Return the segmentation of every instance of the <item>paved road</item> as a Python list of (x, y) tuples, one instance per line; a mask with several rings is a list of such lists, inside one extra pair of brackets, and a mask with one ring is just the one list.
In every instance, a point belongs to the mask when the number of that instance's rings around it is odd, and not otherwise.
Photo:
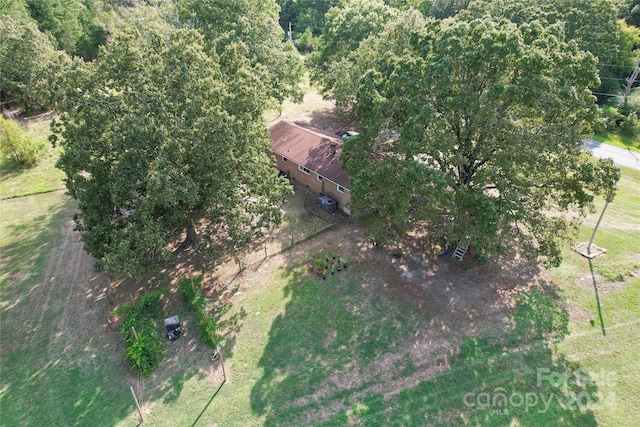
[(639, 153), (605, 144), (587, 138), (584, 142), (584, 148), (585, 148), (592, 152), (592, 156), (599, 158), (612, 158), (614, 162), (618, 165), (640, 170), (640, 153)]

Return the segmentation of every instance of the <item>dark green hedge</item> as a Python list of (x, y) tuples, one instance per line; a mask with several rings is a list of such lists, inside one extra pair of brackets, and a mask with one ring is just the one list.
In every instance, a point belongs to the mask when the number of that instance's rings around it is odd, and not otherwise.
[(207, 299), (203, 295), (200, 283), (200, 279), (184, 279), (179, 282), (179, 289), (189, 309), (192, 313), (195, 319), (197, 327), (200, 333), (200, 337), (201, 341), (210, 346), (215, 347), (218, 341), (217, 336), (217, 324), (209, 312)]

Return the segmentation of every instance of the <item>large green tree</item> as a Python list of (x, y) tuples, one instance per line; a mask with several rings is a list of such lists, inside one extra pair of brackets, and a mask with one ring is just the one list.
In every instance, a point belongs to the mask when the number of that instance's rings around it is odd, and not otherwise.
[[(563, 26), (565, 41), (574, 40), (580, 49), (591, 53), (597, 58), (601, 85), (593, 88), (596, 93), (615, 94), (619, 92), (626, 76), (631, 73), (637, 56), (633, 51), (638, 40), (629, 40), (629, 36), (633, 34), (618, 17), (618, 10), (614, 0), (484, 0), (471, 2), (467, 10), (458, 15), (459, 19), (476, 19), (488, 14), (494, 17), (505, 17), (518, 25), (536, 20), (546, 25), (558, 24)], [(604, 94), (601, 99), (607, 98)]]
[(0, 47), (0, 99), (2, 104), (25, 108), (27, 111), (49, 105), (50, 89), (49, 83), (52, 71), (68, 59), (65, 54), (56, 51), (53, 41), (49, 35), (39, 31), (35, 23), (29, 18), (23, 16), (15, 18), (8, 15), (0, 15)]
[(343, 106), (343, 98), (334, 94), (334, 87), (337, 81), (348, 78), (351, 65), (348, 55), (357, 49), (363, 41), (372, 35), (377, 35), (398, 11), (388, 6), (381, 0), (358, 0), (348, 1), (344, 0), (330, 9), (325, 16), (325, 26), (316, 51), (309, 57), (307, 61), (311, 68), (311, 79), (320, 86), (323, 96), (329, 99), (336, 99), (339, 106)]
[(369, 69), (361, 76), (355, 109), (361, 129), (361, 136), (347, 140), (343, 153), (343, 164), (351, 176), (352, 208), (369, 226), (373, 237), (379, 241), (400, 239), (409, 231), (421, 226), (430, 231), (433, 241), (443, 238), (471, 245), (476, 251), (492, 254), (498, 246), (518, 243), (532, 256), (541, 255), (554, 265), (560, 261), (560, 244), (575, 227), (579, 218), (591, 209), (594, 195), (604, 191), (611, 198), (620, 172), (610, 161), (591, 162), (588, 155), (581, 152), (582, 136), (596, 123), (598, 115), (590, 88), (598, 85), (596, 62), (593, 56), (580, 50), (574, 42), (565, 42), (561, 26), (544, 26), (537, 22), (517, 25), (507, 21), (487, 18), (461, 22), (451, 20), (419, 22), (414, 14), (409, 31), (386, 31), (378, 43), (368, 46)]
[[(66, 174), (66, 184), (80, 211), (75, 219), (86, 249), (110, 272), (137, 276), (152, 267), (157, 260), (171, 260), (176, 242), (191, 243), (198, 237), (199, 247), (215, 247), (221, 240), (232, 246), (242, 247), (266, 227), (280, 221), (280, 203), (289, 191), (284, 181), (276, 175), (267, 153), (270, 141), (262, 120), (263, 109), (272, 90), (244, 57), (224, 58), (206, 50), (204, 37), (195, 29), (178, 29), (157, 18), (167, 11), (140, 8), (115, 28), (111, 40), (101, 51), (96, 61), (89, 64), (76, 60), (64, 77), (65, 96), (60, 99), (58, 107), (63, 113), (56, 126), (56, 136), (64, 149), (58, 165)], [(235, 64), (237, 72), (232, 79), (224, 74), (222, 62)], [(236, 49), (224, 55), (238, 55)]]
[[(242, 71), (239, 67), (245, 68), (249, 66), (254, 75), (264, 81), (268, 99), (279, 105), (288, 97), (302, 101), (302, 94), (299, 84), (303, 72), (302, 63), (292, 43), (283, 40), (283, 32), (278, 23), (278, 7), (274, 0), (179, 0), (178, 5), (182, 25), (198, 29), (205, 37), (207, 49), (220, 58), (222, 72), (227, 74), (232, 81), (235, 74)], [(239, 57), (245, 58), (242, 62), (238, 62)], [(238, 85), (237, 90), (241, 91), (242, 87)]]

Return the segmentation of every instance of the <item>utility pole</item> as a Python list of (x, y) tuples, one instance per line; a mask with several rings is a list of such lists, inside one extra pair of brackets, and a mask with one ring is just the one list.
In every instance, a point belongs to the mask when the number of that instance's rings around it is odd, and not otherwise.
[(638, 75), (638, 71), (640, 66), (640, 57), (639, 57), (635, 64), (633, 74), (629, 77), (625, 78), (626, 83), (624, 95), (625, 103), (629, 95), (633, 85)]
[(598, 220), (593, 232), (590, 240), (587, 247), (587, 254), (589, 255), (591, 254), (590, 250), (596, 233), (599, 226), (602, 220), (609, 203), (609, 200), (606, 200), (604, 207)]

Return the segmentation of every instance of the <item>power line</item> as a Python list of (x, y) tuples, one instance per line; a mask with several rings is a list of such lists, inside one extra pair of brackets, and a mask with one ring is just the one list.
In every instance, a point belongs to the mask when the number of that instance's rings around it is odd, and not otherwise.
[(626, 65), (608, 64), (596, 64), (599, 66), (607, 66), (611, 67), (626, 68), (633, 68), (633, 65)]
[(602, 81), (602, 79), (608, 80), (612, 80), (625, 81), (626, 83), (626, 79), (624, 78), (620, 78), (604, 77), (601, 76), (599, 77)]
[(592, 92), (592, 94), (597, 95), (607, 96), (611, 97), (615, 97), (622, 96), (621, 94), (611, 94), (596, 92)]

